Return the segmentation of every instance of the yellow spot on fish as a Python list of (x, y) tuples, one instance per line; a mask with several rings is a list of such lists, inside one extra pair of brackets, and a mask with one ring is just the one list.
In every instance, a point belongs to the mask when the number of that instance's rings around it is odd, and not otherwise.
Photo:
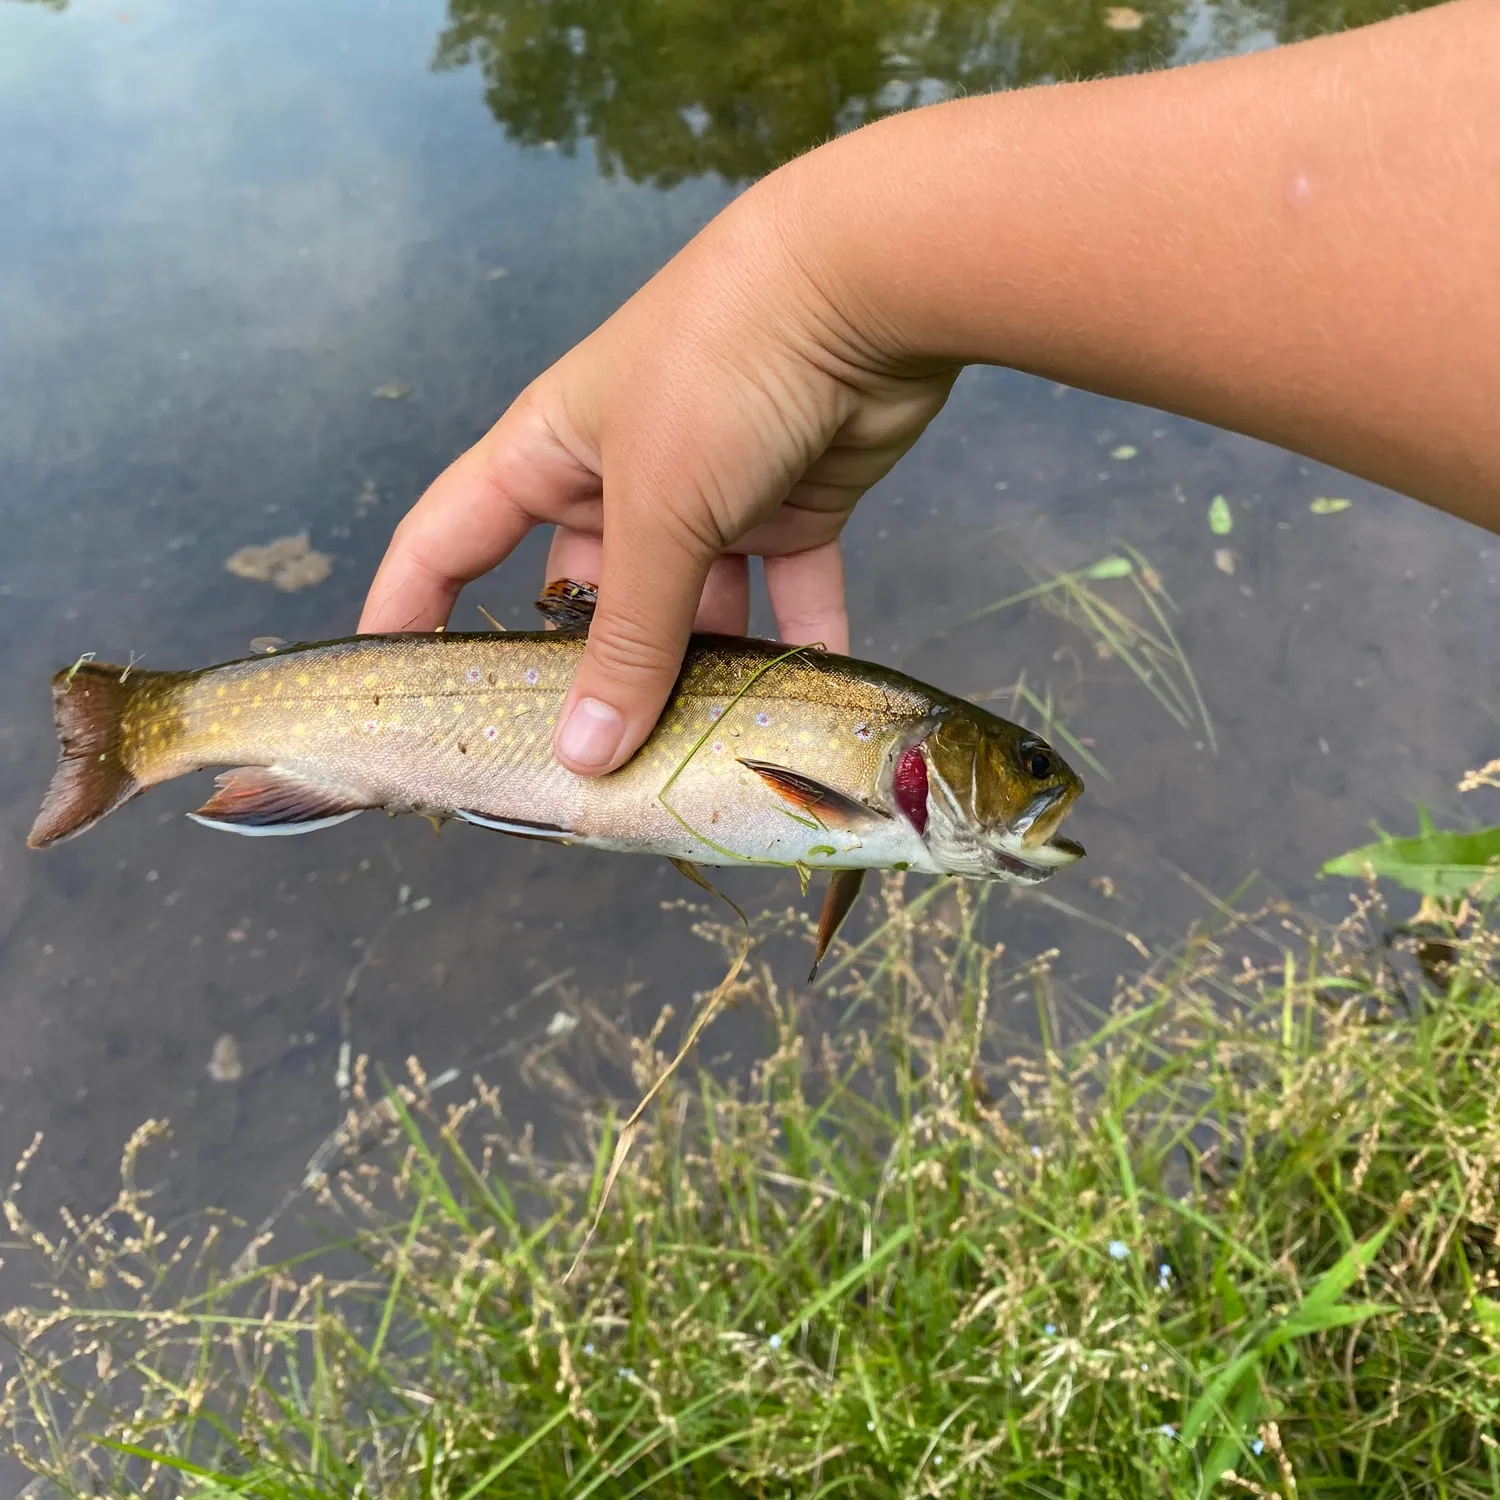
[(433, 705), (433, 699), (429, 696), (423, 696), (421, 699), (421, 706), (425, 709), (430, 709)]
[(372, 687), (376, 685), (378, 681), (378, 674), (374, 673), (369, 673), (364, 676), (363, 682), (366, 687)]
[(226, 688), (222, 685), (217, 688), (215, 694), (216, 698), (221, 698), (225, 696), (226, 692)]
[(306, 729), (303, 723), (299, 722), (292, 725), (292, 733), (296, 736), (301, 736), (305, 735)]
[(305, 687), (309, 686), (309, 678), (307, 674), (299, 674), (297, 681), (298, 685), (305, 688)]
[(263, 705), (263, 699), (262, 695), (258, 694), (253, 697), (252, 706), (257, 708)]
[(337, 677), (333, 674), (329, 674), (325, 680), (325, 685), (329, 687), (336, 687), (337, 683)]
[(330, 719), (335, 717), (335, 710), (331, 705), (325, 709), (325, 717)]
[(235, 706), (230, 709), (231, 717), (237, 717), (240, 715), (241, 711), (240, 707)]

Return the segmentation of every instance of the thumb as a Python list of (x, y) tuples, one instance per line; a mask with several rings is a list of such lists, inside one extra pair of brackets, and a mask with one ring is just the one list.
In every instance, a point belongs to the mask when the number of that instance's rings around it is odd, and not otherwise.
[(555, 757), (567, 768), (581, 775), (601, 774), (621, 766), (649, 736), (676, 682), (706, 578), (719, 548), (660, 501), (626, 502), (605, 506), (602, 565), (597, 604), (583, 658), (561, 712), (554, 740)]

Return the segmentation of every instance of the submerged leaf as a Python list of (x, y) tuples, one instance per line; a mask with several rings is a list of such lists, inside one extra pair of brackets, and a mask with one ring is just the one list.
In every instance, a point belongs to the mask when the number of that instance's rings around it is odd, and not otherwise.
[(1133, 570), (1133, 564), (1129, 558), (1119, 555), (1111, 555), (1101, 559), (1083, 571), (1081, 576), (1094, 581), (1120, 578), (1130, 575)]
[(1119, 461), (1124, 461), (1132, 459), (1137, 456), (1138, 451), (1135, 446), (1128, 444), (1121, 444), (1110, 451), (1110, 458)]
[(1233, 517), (1228, 500), (1221, 494), (1214, 497), (1209, 508), (1209, 522), (1212, 532), (1216, 535), (1222, 536), (1230, 534), (1233, 528)]
[(1309, 509), (1312, 514), (1319, 515), (1326, 515), (1339, 513), (1351, 507), (1352, 502), (1346, 498), (1324, 497), (1317, 497), (1310, 502)]

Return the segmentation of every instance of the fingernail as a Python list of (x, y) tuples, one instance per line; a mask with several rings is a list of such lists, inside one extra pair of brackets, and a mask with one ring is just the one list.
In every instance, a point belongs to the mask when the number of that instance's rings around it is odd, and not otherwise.
[(585, 697), (576, 702), (558, 737), (558, 749), (561, 756), (577, 765), (592, 768), (602, 768), (613, 759), (624, 733), (623, 717), (610, 706), (596, 699)]

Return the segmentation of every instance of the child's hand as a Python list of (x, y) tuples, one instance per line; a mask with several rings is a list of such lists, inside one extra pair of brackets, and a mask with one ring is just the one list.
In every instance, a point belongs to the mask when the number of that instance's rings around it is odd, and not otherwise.
[(746, 553), (764, 554), (777, 620), (788, 642), (847, 646), (837, 535), (861, 493), (892, 466), (939, 409), (964, 362), (1004, 364), (1248, 433), (1410, 493), (1500, 532), (1500, 194), (1499, 3), (1461, 0), (1335, 37), (1168, 72), (967, 99), (908, 112), (842, 137), (784, 167), (735, 202), (611, 319), (529, 388), (488, 436), (441, 477), (401, 525), (372, 588), (360, 629), (431, 628), (443, 622), (461, 585), (502, 560), (534, 524), (558, 525), (548, 572), (599, 582), (600, 608), (556, 738), (558, 757), (579, 773), (617, 767), (647, 736), (673, 684), (691, 624), (737, 632), (746, 625)]
[(599, 582), (599, 607), (556, 743), (559, 759), (581, 773), (613, 769), (643, 741), (666, 702), (691, 628), (744, 633), (748, 612), (748, 554), (761, 554), (780, 635), (790, 643), (848, 650), (839, 535), (857, 500), (910, 446), (946, 400), (957, 366), (903, 376), (822, 290), (837, 279), (835, 267), (809, 267), (799, 256), (799, 213), (774, 177), (743, 196), (599, 329), (530, 386), (484, 439), (447, 469), (401, 523), (370, 591), (360, 630), (432, 629), (445, 621), (461, 586), (495, 566), (539, 523), (557, 525), (547, 573)]

